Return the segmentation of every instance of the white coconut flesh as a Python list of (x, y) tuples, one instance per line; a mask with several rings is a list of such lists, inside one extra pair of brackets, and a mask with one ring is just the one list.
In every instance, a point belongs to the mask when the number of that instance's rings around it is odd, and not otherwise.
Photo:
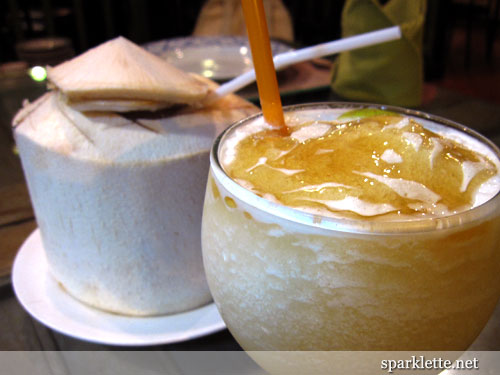
[[(230, 124), (257, 111), (256, 107), (232, 94), (204, 108), (177, 107), (155, 112), (144, 112), (150, 108), (139, 107), (143, 112), (116, 113), (108, 98), (100, 98), (99, 83), (94, 80), (90, 99), (102, 102), (101, 111), (83, 112), (68, 104), (68, 99), (83, 86), (82, 79), (74, 79), (77, 90), (72, 88), (70, 79), (60, 79), (52, 77), (57, 88), (22, 109), (14, 120), (15, 136), (51, 273), (70, 294), (86, 304), (115, 313), (130, 315), (159, 315), (189, 310), (204, 305), (211, 300), (203, 269), (200, 245), (201, 215), (209, 162), (208, 153), (215, 137)], [(133, 102), (150, 101), (150, 97), (139, 93), (141, 84), (133, 86), (128, 79), (127, 87), (135, 87)], [(209, 92), (215, 83), (187, 75)], [(102, 82), (102, 92), (110, 92)], [(171, 79), (163, 77), (161, 83)], [(151, 85), (163, 86), (158, 82)]]

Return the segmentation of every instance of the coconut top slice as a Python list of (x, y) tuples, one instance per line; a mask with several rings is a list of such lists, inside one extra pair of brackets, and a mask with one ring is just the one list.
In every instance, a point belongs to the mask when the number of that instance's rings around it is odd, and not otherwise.
[(147, 51), (122, 37), (118, 37), (105, 43), (53, 68), (48, 68), (48, 80), (67, 97), (69, 104), (73, 103), (98, 102), (100, 107), (106, 109), (101, 101), (110, 101), (110, 103), (121, 103), (121, 111), (164, 108), (176, 104), (194, 104), (203, 100), (210, 93), (207, 85), (171, 65), (159, 57)]

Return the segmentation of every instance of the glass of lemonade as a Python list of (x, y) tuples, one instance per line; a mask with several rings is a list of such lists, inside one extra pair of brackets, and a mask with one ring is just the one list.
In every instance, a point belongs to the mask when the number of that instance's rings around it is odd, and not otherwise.
[(473, 131), (450, 121), (419, 112), (397, 108), (345, 103), (321, 103), (287, 107), (284, 112), (290, 135), (285, 135), (265, 124), (261, 115), (252, 116), (233, 125), (220, 136), (213, 146), (203, 217), (202, 238), (204, 264), (211, 292), (222, 316), (232, 334), (245, 350), (464, 350), (473, 342), (492, 314), (500, 295), (500, 151), (491, 142)]

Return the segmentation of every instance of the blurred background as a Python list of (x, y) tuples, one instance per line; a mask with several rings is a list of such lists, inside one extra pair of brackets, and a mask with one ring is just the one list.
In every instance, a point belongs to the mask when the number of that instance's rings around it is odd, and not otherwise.
[[(52, 37), (67, 37), (66, 44), (58, 46), (61, 57), (71, 53), (78, 54), (115, 36), (122, 35), (139, 44), (162, 39), (190, 35), (193, 31), (198, 16), (203, 5), (204, 0), (171, 0), (162, 2), (147, 0), (4, 0), (0, 2), (0, 64), (23, 59), (20, 43), (34, 39)], [(498, 60), (498, 27), (499, 9), (498, 0), (430, 0), (427, 7), (424, 49), (425, 80), (440, 80), (459, 72), (495, 74)], [(344, 0), (282, 0), (291, 15), (294, 35), (293, 46), (306, 46), (335, 39), (340, 36), (340, 17)], [(497, 93), (487, 93), (482, 95), (494, 99)], [(497, 76), (495, 82), (500, 83)]]

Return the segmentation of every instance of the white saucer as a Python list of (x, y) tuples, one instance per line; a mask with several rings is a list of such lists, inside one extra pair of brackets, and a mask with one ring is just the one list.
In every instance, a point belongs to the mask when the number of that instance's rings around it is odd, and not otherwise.
[[(198, 37), (184, 37), (162, 40), (145, 44), (144, 47), (150, 52), (159, 56), (180, 69), (189, 72), (193, 72), (215, 80), (227, 80), (235, 77), (251, 69), (253, 66), (251, 53), (247, 37), (237, 36), (202, 36)], [(291, 47), (278, 41), (272, 40), (271, 47), (273, 56), (293, 49)]]
[(191, 311), (172, 315), (153, 317), (129, 317), (111, 314), (93, 308), (79, 302), (62, 289), (54, 278), (50, 275), (44, 249), (38, 228), (26, 240), (21, 247), (15, 259), (12, 272), (12, 280), (15, 293), (22, 306), (35, 318), (45, 325), (61, 333), (80, 339), (103, 344), (131, 346), (140, 346), (166, 344), (188, 340), (223, 330), (226, 326), (213, 303)]

